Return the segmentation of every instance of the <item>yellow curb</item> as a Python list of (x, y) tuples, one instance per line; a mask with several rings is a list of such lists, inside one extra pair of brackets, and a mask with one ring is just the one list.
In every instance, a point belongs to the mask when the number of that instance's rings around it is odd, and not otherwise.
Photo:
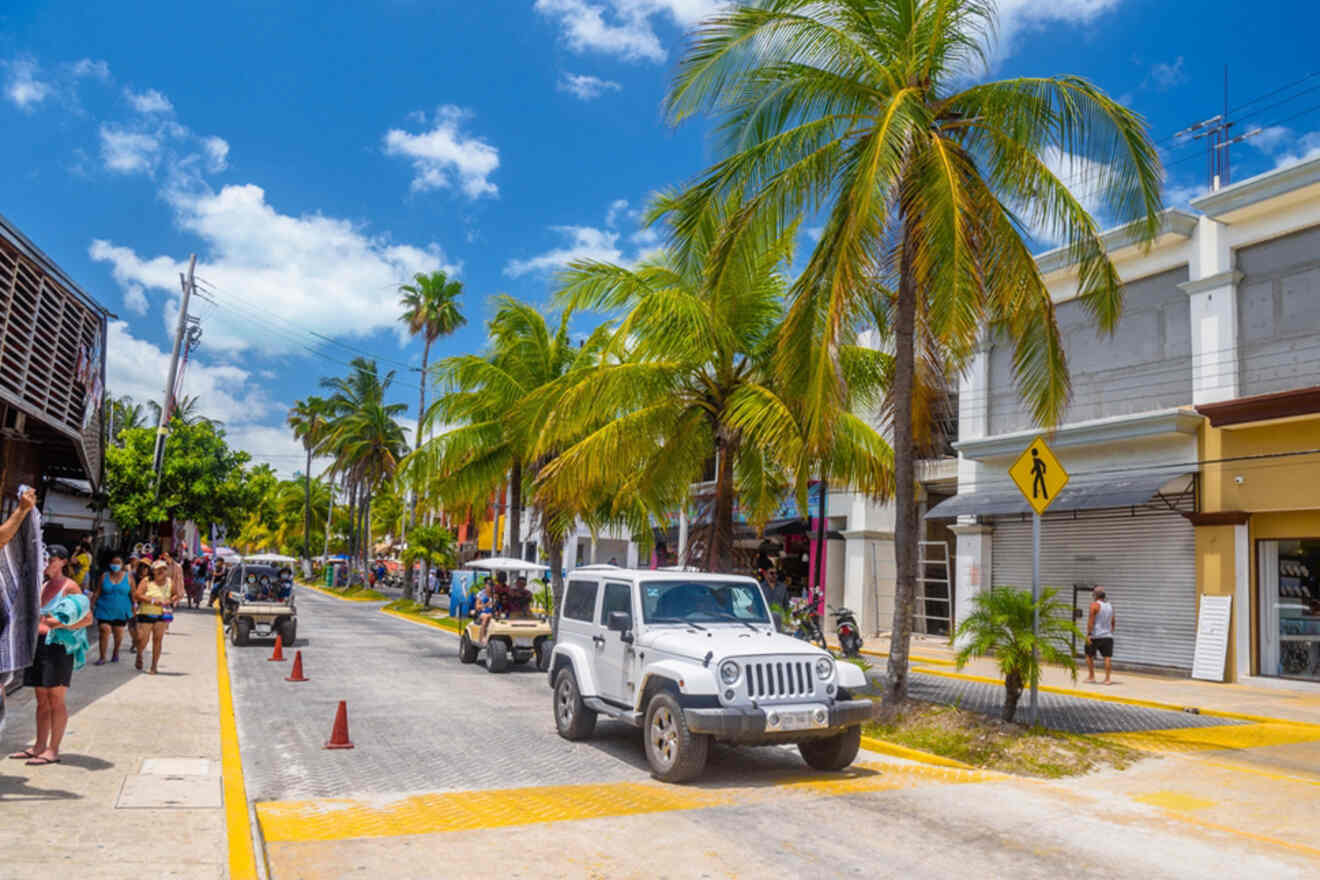
[(258, 877), (238, 738), (234, 713), (222, 618), (216, 617), (217, 658), (217, 677), (222, 765), (222, 784), (228, 846), (230, 880), (254, 880)]
[[(945, 666), (956, 666), (956, 662), (951, 660), (926, 656), (909, 654), (910, 661), (914, 661), (929, 664)], [(890, 653), (862, 648), (860, 651), (861, 654), (883, 658), (888, 658)], [(839, 645), (831, 643), (827, 643), (831, 650), (840, 651), (842, 650)]]
[[(1039, 685), (1040, 691), (1088, 699), (1171, 711), (1182, 712), (1195, 708), (1195, 714), (1261, 723), (1289, 725), (1320, 728), (1320, 725), (1307, 722), (1194, 707), (1143, 699), (1124, 697), (1110, 694), (1044, 685)], [(931, 675), (1003, 686), (1003, 679), (915, 666), (912, 670)]]
[(969, 770), (982, 770), (971, 765), (931, 753), (899, 745), (888, 741), (866, 736), (861, 736), (862, 747), (870, 751), (931, 765)]
[(307, 588), (321, 594), (341, 601), (354, 602), (385, 602), (390, 601), (386, 598), (382, 598), (355, 596), (342, 596), (337, 594), (332, 591), (304, 582), (299, 582), (299, 586)]
[(424, 625), (441, 630), (457, 637), (461, 632), (454, 630), (438, 622), (437, 620), (390, 609), (382, 608), (378, 610), (384, 614), (403, 620), (417, 624)]

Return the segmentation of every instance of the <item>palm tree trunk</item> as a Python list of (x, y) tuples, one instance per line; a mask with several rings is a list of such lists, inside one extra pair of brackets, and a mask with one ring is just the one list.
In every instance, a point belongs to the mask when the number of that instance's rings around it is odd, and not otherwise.
[[(820, 479), (820, 497), (818, 503), (814, 582), (820, 593), (820, 602), (824, 603), (826, 594), (825, 589), (824, 566), (824, 553), (826, 545), (826, 528), (827, 496), (828, 484), (823, 467)], [(813, 609), (813, 613), (819, 614), (823, 617), (823, 608)]]
[(521, 462), (515, 459), (510, 471), (509, 487), (510, 499), (508, 519), (510, 539), (510, 543), (513, 549), (508, 555), (522, 559), (522, 544), (520, 539), (521, 517), (522, 507), (521, 503), (523, 475)]
[(372, 542), (372, 537), (370, 511), (372, 493), (369, 488), (366, 492), (364, 504), (364, 568), (370, 564), (370, 561), (374, 555), (374, 548)]
[(305, 559), (310, 560), (311, 500), (310, 477), (310, 471), (312, 455), (310, 444), (306, 448), (307, 455), (304, 480), (305, 486), (304, 529), (303, 554)]
[[(418, 423), (416, 432), (415, 449), (419, 449), (422, 444), (423, 428), (423, 419), (425, 411), (426, 391), (429, 357), (429, 349), (433, 340), (428, 334), (424, 340), (424, 347), (421, 365), (421, 376), (419, 391)], [(411, 600), (415, 595), (412, 565), (406, 565), (404, 573), (404, 597)], [(410, 493), (408, 519), (408, 528), (413, 529), (416, 524), (417, 494), (415, 487)], [(424, 565), (421, 573), (423, 578), (429, 576)]]
[(906, 698), (908, 689), (909, 651), (915, 593), (917, 530), (914, 476), (914, 446), (912, 416), (915, 379), (914, 337), (915, 333), (916, 290), (911, 268), (914, 243), (906, 234), (895, 314), (895, 349), (893, 446), (895, 474), (895, 549), (896, 571), (895, 606), (883, 703), (887, 706), (894, 706)]
[(1002, 720), (1009, 723), (1014, 720), (1018, 703), (1023, 690), (1023, 681), (1021, 675), (1015, 671), (1008, 674), (1005, 679), (1005, 701), (1002, 712)]
[(552, 537), (548, 529), (543, 529), (543, 536), (547, 551), (547, 561), (551, 570), (551, 585), (554, 613), (551, 618), (552, 628), (552, 640), (557, 640), (559, 620), (559, 610), (562, 606), (562, 600), (564, 589), (564, 584), (562, 575), (564, 542), (563, 537)]
[(330, 540), (333, 518), (333, 512), (335, 492), (335, 487), (333, 477), (328, 480), (329, 486), (329, 499), (327, 515), (325, 523), (324, 548), (323, 557), (329, 558)]
[(721, 440), (717, 452), (717, 466), (714, 505), (711, 526), (711, 538), (708, 544), (705, 569), (708, 571), (729, 572), (732, 568), (733, 522), (734, 489), (733, 482), (733, 446), (726, 440)]

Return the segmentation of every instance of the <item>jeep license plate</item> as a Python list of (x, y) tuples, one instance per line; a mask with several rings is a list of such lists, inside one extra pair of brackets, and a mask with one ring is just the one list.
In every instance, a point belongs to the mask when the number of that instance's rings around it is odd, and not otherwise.
[(813, 710), (808, 709), (795, 711), (782, 711), (778, 713), (780, 719), (778, 729), (784, 731), (796, 731), (816, 728), (826, 726), (815, 721), (813, 717)]

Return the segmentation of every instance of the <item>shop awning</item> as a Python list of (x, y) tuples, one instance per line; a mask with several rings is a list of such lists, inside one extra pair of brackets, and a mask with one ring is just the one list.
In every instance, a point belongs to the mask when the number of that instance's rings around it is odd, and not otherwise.
[[(1153, 469), (1137, 471), (1125, 471), (1084, 479), (1073, 478), (1049, 508), (1050, 513), (1070, 511), (1143, 506), (1158, 494), (1165, 484), (1190, 476), (1186, 470)], [(965, 515), (994, 516), (1031, 513), (1031, 507), (1016, 487), (1005, 489), (961, 493), (934, 506), (926, 514), (926, 518), (952, 518)]]

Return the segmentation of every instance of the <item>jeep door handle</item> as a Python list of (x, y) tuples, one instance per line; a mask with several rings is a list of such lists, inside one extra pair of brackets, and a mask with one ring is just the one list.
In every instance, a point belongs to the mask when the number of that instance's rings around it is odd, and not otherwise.
[(592, 637), (592, 641), (600, 645), (604, 645), (605, 641), (604, 637), (600, 635), (595, 635)]

